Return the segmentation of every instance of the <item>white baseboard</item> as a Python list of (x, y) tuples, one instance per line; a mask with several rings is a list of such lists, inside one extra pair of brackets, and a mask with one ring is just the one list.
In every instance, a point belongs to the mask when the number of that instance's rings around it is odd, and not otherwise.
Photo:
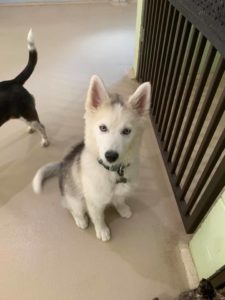
[(198, 286), (199, 282), (199, 280), (195, 265), (194, 264), (191, 254), (188, 244), (189, 243), (181, 242), (180, 242), (178, 246), (178, 250), (183, 263), (186, 274), (187, 279), (188, 283), (190, 289), (196, 288)]

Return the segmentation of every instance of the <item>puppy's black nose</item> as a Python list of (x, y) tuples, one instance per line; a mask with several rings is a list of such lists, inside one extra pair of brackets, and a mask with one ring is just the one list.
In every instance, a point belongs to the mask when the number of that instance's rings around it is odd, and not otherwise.
[(118, 158), (119, 156), (117, 152), (113, 151), (107, 151), (105, 154), (105, 159), (106, 157), (107, 161), (111, 163), (111, 162), (115, 162)]

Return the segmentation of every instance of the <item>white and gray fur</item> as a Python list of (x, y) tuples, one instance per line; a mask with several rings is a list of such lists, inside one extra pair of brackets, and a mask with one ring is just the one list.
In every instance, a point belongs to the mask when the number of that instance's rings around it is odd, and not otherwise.
[[(109, 205), (114, 205), (119, 214), (123, 217), (128, 218), (132, 215), (130, 207), (125, 203), (125, 199), (136, 185), (138, 174), (139, 152), (142, 133), (145, 127), (145, 121), (147, 121), (150, 102), (150, 83), (143, 83), (127, 100), (123, 100), (122, 97), (116, 94), (112, 95), (107, 92), (103, 83), (99, 77), (94, 75), (91, 80), (85, 106), (85, 136), (84, 141), (72, 149), (62, 162), (49, 164), (39, 169), (36, 174), (33, 180), (33, 188), (35, 193), (41, 193), (43, 182), (48, 178), (54, 176), (59, 176), (59, 184), (63, 200), (63, 206), (67, 208), (71, 213), (78, 227), (85, 229), (88, 225), (88, 214), (94, 224), (97, 238), (103, 241), (108, 241), (111, 235), (109, 227), (105, 224), (104, 215), (105, 208)], [(124, 166), (124, 174), (125, 182), (118, 183), (119, 172), (112, 172), (111, 168), (118, 166)], [(108, 157), (106, 153), (113, 153), (114, 157)], [(102, 164), (98, 163), (101, 159)]]

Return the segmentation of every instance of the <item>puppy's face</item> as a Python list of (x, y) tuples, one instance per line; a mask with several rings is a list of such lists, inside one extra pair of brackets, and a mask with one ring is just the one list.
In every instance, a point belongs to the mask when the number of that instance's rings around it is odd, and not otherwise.
[(105, 164), (109, 165), (121, 163), (126, 159), (128, 153), (134, 148), (138, 146), (137, 144), (140, 139), (146, 114), (148, 112), (150, 103), (150, 83), (145, 83), (140, 86), (133, 95), (132, 94), (126, 102), (118, 95), (109, 95), (99, 77), (93, 76), (91, 80), (86, 103), (86, 112), (85, 116), (86, 122), (86, 145), (95, 150), (97, 157), (102, 160)]

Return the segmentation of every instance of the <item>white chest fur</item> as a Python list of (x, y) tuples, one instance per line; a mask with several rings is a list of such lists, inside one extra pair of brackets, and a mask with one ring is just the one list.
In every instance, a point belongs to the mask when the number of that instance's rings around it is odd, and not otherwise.
[(120, 177), (117, 172), (107, 170), (94, 159), (88, 155), (83, 155), (81, 163), (82, 182), (83, 192), (85, 197), (92, 198), (97, 198), (96, 200), (100, 202), (104, 202), (106, 204), (111, 202), (115, 196), (126, 196), (132, 191), (136, 181), (137, 173), (137, 164), (133, 163), (128, 167), (124, 170), (124, 176), (127, 180), (127, 183), (116, 183)]

